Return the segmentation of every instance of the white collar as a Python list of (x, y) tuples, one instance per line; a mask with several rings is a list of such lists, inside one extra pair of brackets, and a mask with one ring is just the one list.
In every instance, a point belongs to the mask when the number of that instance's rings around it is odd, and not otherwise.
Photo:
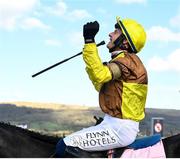
[(123, 52), (123, 50), (118, 50), (120, 51), (115, 51), (111, 52), (111, 55), (112, 57), (117, 55), (118, 54)]

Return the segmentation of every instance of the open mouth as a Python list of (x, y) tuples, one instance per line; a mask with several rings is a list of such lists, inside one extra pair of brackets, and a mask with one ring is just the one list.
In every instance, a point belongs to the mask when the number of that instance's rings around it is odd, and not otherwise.
[(112, 42), (112, 38), (109, 38), (109, 42)]

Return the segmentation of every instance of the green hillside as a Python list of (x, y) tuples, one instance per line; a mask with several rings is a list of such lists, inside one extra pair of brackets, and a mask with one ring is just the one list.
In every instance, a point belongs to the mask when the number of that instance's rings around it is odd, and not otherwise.
[[(28, 129), (31, 129), (36, 131), (40, 131), (45, 133), (49, 133), (60, 134), (60, 135), (70, 133), (95, 124), (94, 116), (99, 116), (103, 117), (104, 114), (100, 111), (100, 108), (95, 107), (75, 106), (71, 106), (59, 104), (47, 103), (41, 103), (19, 102), (12, 103), (0, 103), (0, 121), (7, 122), (11, 123), (16, 125), (27, 124)], [(151, 119), (153, 117), (164, 117), (164, 126), (165, 130), (164, 132), (165, 136), (170, 136), (168, 135), (176, 134), (180, 132), (180, 123), (179, 118), (180, 114), (180, 110), (153, 109), (146, 109), (146, 118), (141, 122), (140, 127), (141, 134), (145, 134), (150, 135)]]

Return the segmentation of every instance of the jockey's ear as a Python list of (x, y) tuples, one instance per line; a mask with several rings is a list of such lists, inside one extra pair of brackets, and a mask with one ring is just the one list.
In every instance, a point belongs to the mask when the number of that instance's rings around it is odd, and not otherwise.
[(128, 42), (127, 39), (124, 39), (123, 41), (123, 45), (127, 50), (130, 46)]
[(96, 124), (94, 125), (96, 125), (100, 124), (103, 120), (103, 118), (101, 117), (94, 116), (95, 121), (96, 119)]

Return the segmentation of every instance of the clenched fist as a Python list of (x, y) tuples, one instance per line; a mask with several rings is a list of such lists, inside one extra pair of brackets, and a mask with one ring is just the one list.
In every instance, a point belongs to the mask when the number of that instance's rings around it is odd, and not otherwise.
[(86, 43), (94, 43), (95, 42), (94, 37), (95, 39), (95, 36), (99, 30), (99, 23), (96, 21), (92, 22), (89, 22), (83, 26), (83, 34), (85, 42)]

